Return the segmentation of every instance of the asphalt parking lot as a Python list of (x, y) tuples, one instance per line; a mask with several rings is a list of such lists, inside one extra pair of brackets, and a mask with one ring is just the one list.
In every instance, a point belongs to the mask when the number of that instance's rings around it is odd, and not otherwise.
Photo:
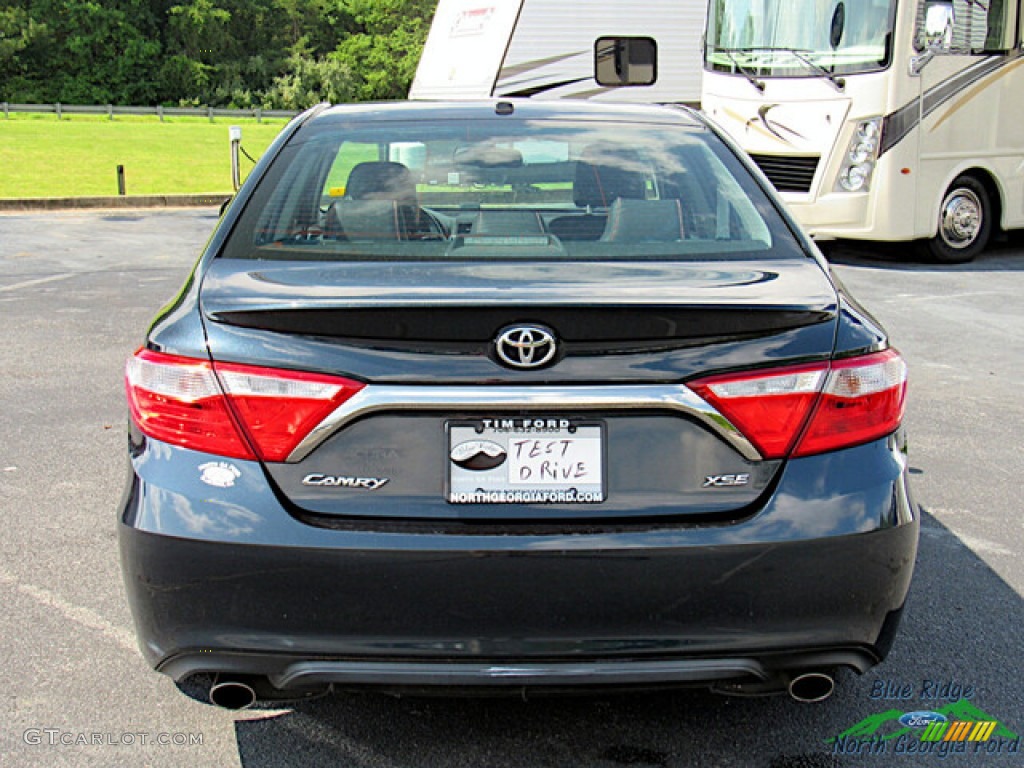
[(886, 326), (911, 367), (911, 397), (908, 414), (914, 489), (923, 521), (919, 561), (900, 635), (888, 662), (860, 678), (844, 672), (834, 697), (816, 706), (780, 699), (737, 699), (690, 691), (553, 699), (459, 700), (337, 695), (289, 709), (228, 712), (184, 697), (167, 678), (149, 671), (136, 648), (119, 572), (114, 516), (126, 471), (122, 367), (157, 308), (177, 291), (217, 218), (213, 209), (0, 215), (0, 524), (0, 599), (5, 608), (0, 636), (0, 666), (5, 674), (0, 765), (401, 766), (667, 766), (805, 768), (840, 765), (905, 766), (996, 766), (1024, 764), (1010, 737), (918, 753), (921, 742), (892, 740), (873, 750), (842, 749), (829, 740), (863, 722), (866, 729), (890, 711), (931, 710), (962, 700), (1011, 732), (1024, 735), (1024, 542), (1022, 429), (1024, 425), (1024, 237), (996, 246), (973, 264), (945, 268), (906, 260), (906, 247), (834, 247), (829, 254), (840, 277)]

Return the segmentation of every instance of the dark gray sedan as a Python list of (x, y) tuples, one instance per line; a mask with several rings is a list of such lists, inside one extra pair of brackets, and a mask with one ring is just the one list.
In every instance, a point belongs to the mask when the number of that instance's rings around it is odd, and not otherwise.
[(443, 691), (702, 684), (733, 693), (788, 691), (804, 701), (826, 697), (838, 667), (864, 672), (888, 654), (907, 593), (918, 540), (918, 517), (908, 491), (903, 433), (906, 367), (877, 322), (849, 296), (755, 170), (702, 116), (681, 108), (498, 101), (318, 107), (293, 120), (262, 159), (226, 212), (181, 293), (156, 319), (127, 369), (132, 469), (119, 518), (123, 571), (143, 653), (154, 668), (178, 680), (210, 675), (213, 702), (235, 707), (349, 686)]

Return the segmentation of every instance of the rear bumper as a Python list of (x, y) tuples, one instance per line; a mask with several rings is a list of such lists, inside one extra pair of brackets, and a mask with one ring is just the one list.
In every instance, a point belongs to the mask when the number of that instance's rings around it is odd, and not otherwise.
[[(467, 525), (440, 525), (434, 531), (362, 523), (338, 530), (301, 523), (275, 501), (258, 466), (237, 462), (238, 483), (225, 490), (199, 484), (197, 467), (215, 458), (152, 443), (136, 456), (119, 528), (125, 582), (143, 652), (151, 665), (177, 679), (199, 672), (266, 676), (280, 689), (318, 684), (495, 686), (690, 683), (740, 679), (764, 680), (782, 671), (840, 664), (862, 671), (886, 656), (909, 585), (917, 546), (918, 520), (907, 491), (904, 460), (891, 438), (853, 449), (789, 462), (765, 506), (742, 522), (714, 525), (605, 526), (599, 530), (518, 533), (513, 526), (477, 534)], [(818, 480), (829, 477), (829, 494), (822, 495)]]

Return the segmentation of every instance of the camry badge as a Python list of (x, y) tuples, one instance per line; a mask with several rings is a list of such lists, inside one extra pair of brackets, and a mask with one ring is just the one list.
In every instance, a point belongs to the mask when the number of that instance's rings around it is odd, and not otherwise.
[(538, 368), (550, 362), (556, 354), (556, 342), (553, 332), (541, 326), (535, 325), (515, 325), (507, 328), (500, 332), (495, 342), (495, 350), (499, 359), (510, 367), (523, 369)]
[(472, 440), (455, 445), (452, 449), (450, 455), (451, 461), (461, 468), (474, 471), (485, 471), (501, 466), (505, 461), (508, 455), (503, 447), (493, 442), (485, 440)]
[(315, 473), (302, 478), (302, 485), (318, 487), (332, 487), (359, 488), (367, 490), (377, 490), (388, 482), (389, 478), (334, 476)]

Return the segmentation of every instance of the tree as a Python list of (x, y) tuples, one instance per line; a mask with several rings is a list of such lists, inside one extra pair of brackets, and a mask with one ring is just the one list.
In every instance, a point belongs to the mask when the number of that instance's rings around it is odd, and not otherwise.
[(286, 73), (275, 79), (273, 86), (264, 96), (264, 106), (296, 110), (304, 109), (323, 101), (329, 101), (334, 103), (352, 101), (355, 93), (355, 79), (349, 66), (336, 56), (315, 58), (298, 51), (290, 59)]
[(21, 7), (0, 8), (0, 99), (6, 101), (19, 100), (24, 94), (24, 89), (29, 88), (31, 62), (39, 58), (39, 52), (48, 46), (49, 29), (31, 16), (29, 10)]
[(346, 0), (345, 6), (356, 25), (356, 31), (339, 44), (333, 55), (351, 67), (359, 83), (356, 95), (357, 100), (395, 99), (405, 97), (412, 82), (436, 3), (431, 0)]
[(436, 0), (0, 0), (0, 98), (7, 101), (52, 103), (193, 104), (303, 108), (321, 100), (346, 101), (404, 97), (411, 82)]
[[(135, 25), (134, 18), (143, 19), (148, 6), (135, 0), (99, 3), (92, 0), (33, 0), (22, 7), (7, 9), (0, 24), (15, 22), (21, 25), (20, 40), (6, 66), (17, 68), (20, 76), (13, 85), (17, 92), (10, 96), (35, 100), (80, 103), (132, 102), (152, 97), (154, 62), (159, 58), (160, 42), (148, 37)], [(46, 19), (46, 24), (39, 24), (38, 19)]]

